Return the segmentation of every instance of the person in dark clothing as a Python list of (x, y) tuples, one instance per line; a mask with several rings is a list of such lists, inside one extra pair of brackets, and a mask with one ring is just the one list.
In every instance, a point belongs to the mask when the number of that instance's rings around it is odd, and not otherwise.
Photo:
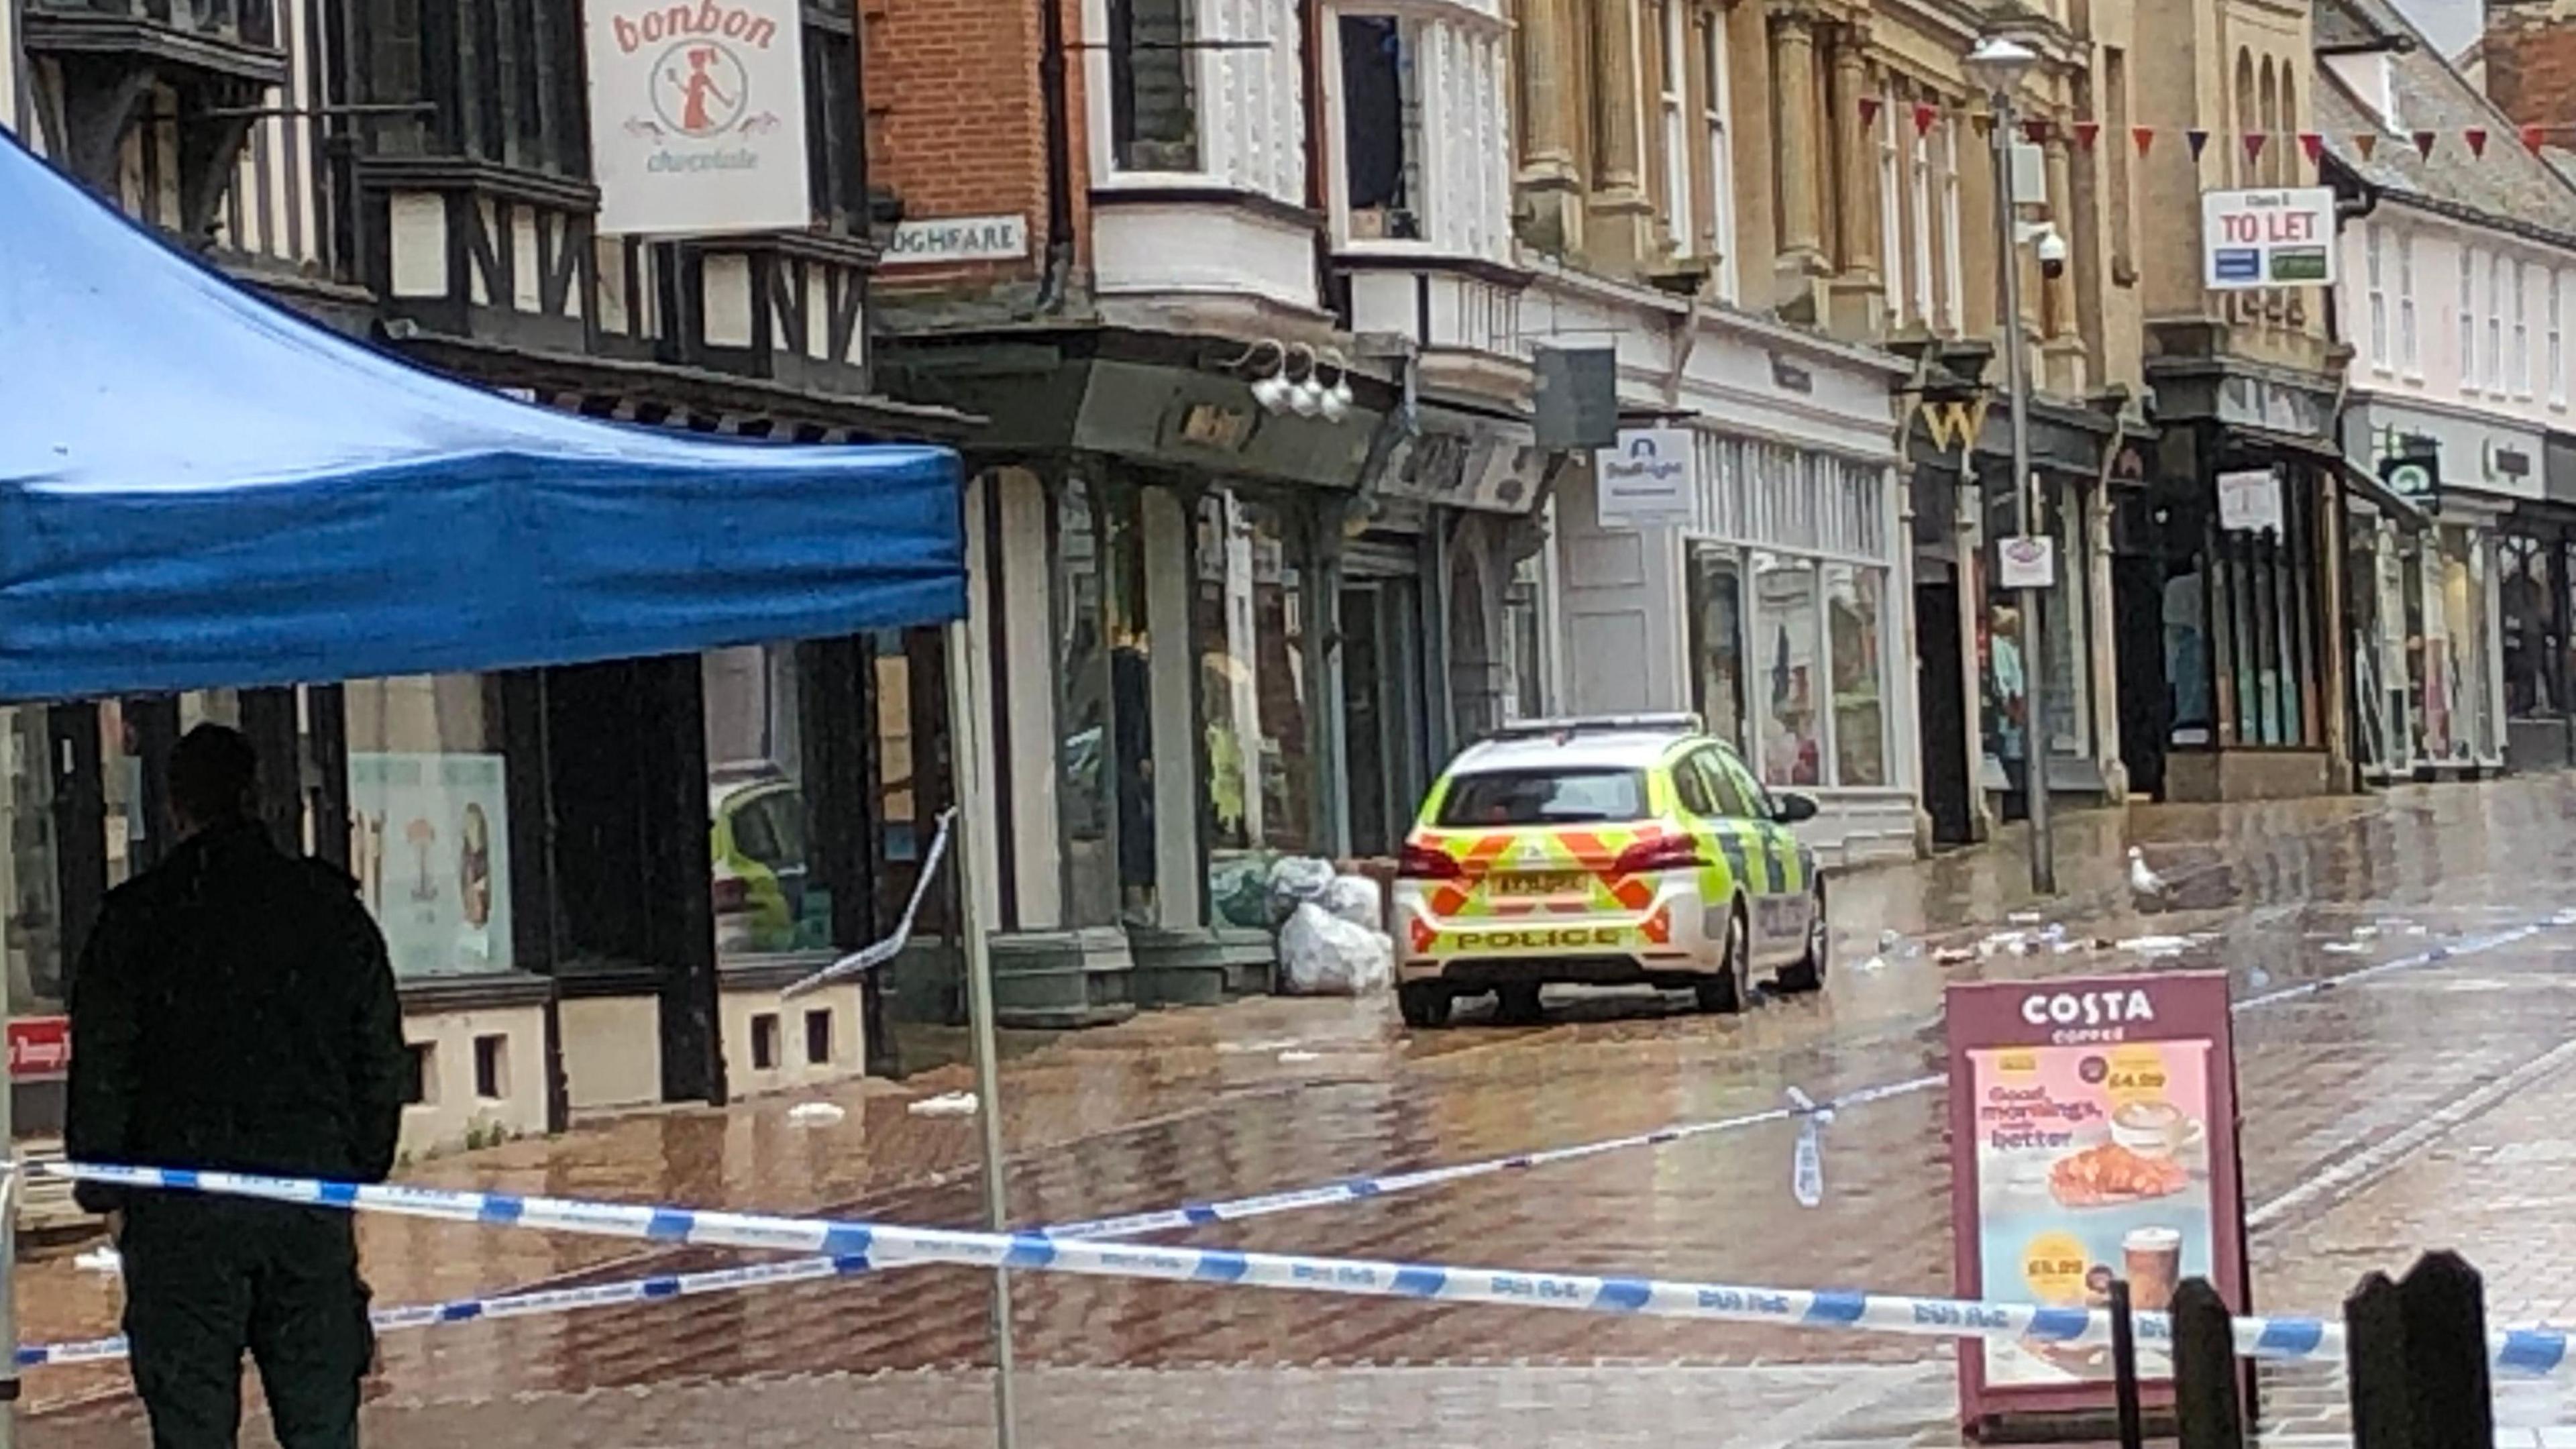
[[(167, 776), (179, 844), (159, 865), (109, 894), (70, 985), (73, 1049), (65, 1148), (73, 1160), (376, 1182), (394, 1165), (406, 1063), (398, 1000), (383, 938), (343, 871), (279, 851), (253, 813), (256, 754), (239, 732), (202, 724), (174, 746)], [(361, 1385), (374, 1351), (351, 1217), (333, 1210), (82, 1184), (80, 1203), (107, 1216), (123, 1255), (132, 1370), (159, 1449), (231, 1449), (238, 1438), (243, 1353), (255, 1360), (283, 1449), (354, 1447)]]

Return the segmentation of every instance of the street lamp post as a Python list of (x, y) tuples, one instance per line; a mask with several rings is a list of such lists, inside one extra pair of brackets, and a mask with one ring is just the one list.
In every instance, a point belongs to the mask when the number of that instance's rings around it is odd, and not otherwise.
[[(2038, 60), (2036, 53), (2014, 40), (1991, 36), (1979, 42), (1962, 64), (1970, 79), (1988, 91), (1993, 120), (1991, 146), (1996, 178), (1996, 235), (2003, 276), (2003, 336), (2008, 396), (2012, 476), (2020, 537), (2032, 538), (2039, 519), (2036, 481), (2031, 469), (2028, 426), (2029, 386), (2021, 324), (2020, 245), (2011, 149), (2015, 118), (2013, 94), (2018, 81)], [(2021, 588), (2022, 663), (2025, 685), (2025, 793), (2030, 829), (2030, 872), (2035, 893), (2055, 894), (2053, 847), (2045, 763), (2044, 702), (2047, 674), (2040, 588)]]

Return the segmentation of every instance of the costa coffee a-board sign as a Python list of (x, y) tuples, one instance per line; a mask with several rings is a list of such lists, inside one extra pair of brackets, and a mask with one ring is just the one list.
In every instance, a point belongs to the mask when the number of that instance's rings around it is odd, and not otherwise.
[[(1952, 985), (1947, 993), (1955, 1275), (1958, 1296), (2066, 1308), (2108, 1308), (2110, 1283), (2125, 1278), (2138, 1311), (2162, 1311), (2183, 1278), (2206, 1277), (2239, 1314), (2248, 1311), (2229, 990), (2223, 973), (2168, 974)], [(1963, 1421), (1973, 1432), (1998, 1422), (2111, 1412), (2114, 1406), (2109, 1346), (2022, 1339), (1960, 1342), (1960, 1399)], [(2140, 1337), (2140, 1371), (2149, 1403), (2170, 1403), (2172, 1366), (2166, 1339)]]
[(17, 1082), (62, 1080), (68, 1073), (71, 1042), (69, 1020), (63, 1015), (13, 1019), (8, 1023), (6, 1035), (10, 1081)]
[(804, 229), (810, 224), (803, 41), (797, 0), (589, 0), (584, 9), (594, 172), (601, 194), (598, 233), (675, 236)]

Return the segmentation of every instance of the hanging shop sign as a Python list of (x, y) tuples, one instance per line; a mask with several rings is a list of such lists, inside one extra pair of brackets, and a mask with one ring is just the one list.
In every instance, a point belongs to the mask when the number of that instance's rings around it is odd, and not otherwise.
[(2054, 539), (2046, 536), (2016, 536), (1999, 540), (1997, 546), (1999, 583), (2006, 589), (2049, 589), (2055, 586)]
[(2202, 194), (2205, 284), (2214, 290), (2293, 285), (2331, 286), (2335, 280), (2335, 193), (2329, 188), (2298, 188), (2282, 190), (2211, 191)]
[(2233, 532), (2282, 532), (2286, 519), (2279, 476), (2268, 468), (2220, 473), (2216, 479), (2221, 528)]
[(499, 754), (361, 753), (349, 755), (350, 861), (364, 900), (383, 932), (398, 976), (470, 975), (513, 968), (505, 761)]
[(811, 222), (802, 23), (797, 0), (597, 0), (584, 6), (593, 163), (602, 201), (595, 229), (602, 235), (678, 236), (806, 229)]
[[(1947, 993), (1955, 1266), (1958, 1295), (2072, 1309), (2104, 1309), (2114, 1280), (2126, 1280), (2137, 1311), (2164, 1311), (2182, 1279), (2205, 1277), (2239, 1314), (2248, 1311), (2228, 980), (2221, 972), (1954, 984)], [(2002, 1419), (2110, 1411), (2114, 1404), (2109, 1345), (2025, 1339), (1962, 1340), (1962, 1420), (1983, 1429)], [(2140, 1372), (2151, 1400), (2171, 1400), (2170, 1348), (2162, 1340), (2140, 1343)]]
[(1696, 491), (1695, 480), (1696, 433), (1685, 426), (1622, 429), (1615, 447), (1596, 452), (1596, 502), (1599, 528), (1608, 529), (1641, 528), (1688, 524), (1695, 516)]
[(14, 1082), (61, 1080), (68, 1075), (71, 1049), (70, 1019), (65, 1015), (53, 1015), (10, 1020), (6, 1032), (9, 1079)]

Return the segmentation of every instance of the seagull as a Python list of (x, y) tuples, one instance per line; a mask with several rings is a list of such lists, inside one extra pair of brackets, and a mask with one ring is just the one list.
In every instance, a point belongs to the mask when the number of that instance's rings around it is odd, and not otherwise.
[(2142, 899), (2161, 901), (2166, 893), (2166, 882), (2147, 865), (2141, 848), (2133, 846), (2128, 849), (2129, 871), (2129, 885), (2134, 895)]

